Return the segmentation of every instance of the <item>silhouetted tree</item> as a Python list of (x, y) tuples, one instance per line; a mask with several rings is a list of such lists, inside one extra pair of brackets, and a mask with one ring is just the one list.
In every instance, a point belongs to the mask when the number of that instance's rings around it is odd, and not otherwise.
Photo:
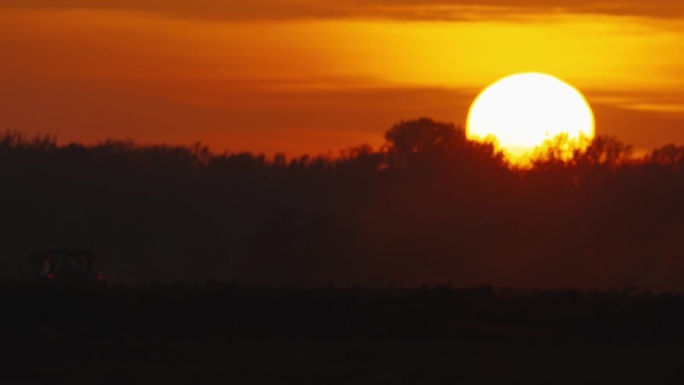
[(456, 128), (453, 124), (437, 122), (427, 118), (422, 118), (415, 120), (403, 121), (389, 129), (385, 135), (387, 149), (391, 161), (400, 164), (404, 164), (411, 161), (414, 157), (427, 155), (442, 154), (446, 151), (452, 150), (458, 147), (462, 147), (466, 141), (464, 131)]
[(648, 157), (648, 161), (655, 164), (666, 166), (672, 166), (677, 168), (681, 168), (684, 163), (684, 146), (679, 146), (672, 144), (653, 150)]
[(581, 165), (595, 166), (602, 165), (610, 168), (614, 168), (630, 160), (632, 156), (632, 146), (624, 144), (614, 137), (606, 136), (597, 136), (584, 151), (578, 152), (575, 157), (574, 162)]

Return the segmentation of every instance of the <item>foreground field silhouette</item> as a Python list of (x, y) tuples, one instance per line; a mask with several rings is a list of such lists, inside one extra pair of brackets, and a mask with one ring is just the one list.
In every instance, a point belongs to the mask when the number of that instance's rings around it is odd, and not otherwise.
[(586, 151), (579, 152), (567, 162), (560, 160), (552, 147), (539, 154), (529, 169), (512, 168), (492, 146), (467, 141), (462, 130), (450, 124), (420, 119), (398, 123), (387, 132), (385, 145), (380, 150), (361, 146), (336, 157), (269, 158), (252, 154), (214, 154), (204, 147), (141, 146), (134, 143), (110, 141), (88, 146), (79, 144), (58, 145), (52, 137), (28, 137), (12, 132), (0, 137), (0, 199), (4, 206), (0, 221), (3, 243), (0, 258), (0, 279), (32, 280), (27, 259), (30, 252), (50, 247), (101, 249), (102, 255), (96, 264), (112, 283), (203, 281), (210, 277), (253, 283), (313, 285), (409, 285), (438, 284), (528, 287), (623, 288), (630, 285), (657, 290), (684, 290), (684, 263), (681, 235), (684, 231), (684, 148), (670, 145), (639, 158), (632, 156), (630, 147), (613, 138), (598, 137)]
[(5, 314), (0, 321), (0, 338), (4, 356), (3, 382), (15, 384), (46, 383), (160, 383), (171, 384), (228, 381), (245, 385), (285, 381), (302, 384), (405, 384), (469, 382), (487, 384), (524, 383), (671, 383), (682, 378), (679, 361), (684, 335), (684, 296), (636, 291), (545, 291), (480, 288), (456, 289), (446, 287), (396, 288), (319, 288), (249, 286), (211, 281), (204, 285), (189, 284), (122, 286), (85, 290), (76, 288), (0, 283), (0, 296)]

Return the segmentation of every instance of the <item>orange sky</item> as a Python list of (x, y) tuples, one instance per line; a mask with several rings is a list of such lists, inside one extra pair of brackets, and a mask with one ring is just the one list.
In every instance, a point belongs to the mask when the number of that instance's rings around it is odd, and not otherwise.
[(0, 9), (0, 130), (56, 134), (62, 142), (133, 138), (142, 142), (189, 143), (200, 141), (219, 151), (286, 152), (291, 155), (333, 152), (363, 143), (381, 144), (384, 131), (399, 120), (426, 116), (463, 125), (470, 102), (482, 88), (503, 76), (522, 71), (539, 71), (556, 75), (584, 92), (595, 111), (598, 133), (614, 135), (643, 151), (672, 142), (684, 144), (684, 2), (677, 0), (647, 2), (632, 0), (596, 2), (591, 1), (491, 0), (223, 0), (3, 0)]

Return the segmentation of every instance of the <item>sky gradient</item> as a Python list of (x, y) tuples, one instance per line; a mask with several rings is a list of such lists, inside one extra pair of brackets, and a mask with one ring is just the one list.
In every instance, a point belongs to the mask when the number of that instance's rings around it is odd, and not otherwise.
[(480, 90), (498, 79), (517, 72), (538, 71), (558, 76), (582, 90), (595, 111), (598, 134), (613, 135), (643, 151), (671, 143), (684, 144), (684, 27), (680, 22), (684, 9), (682, 1), (592, 1), (490, 0), (485, 1), (353, 0), (259, 0), (243, 1), (195, 0), (3, 0), (0, 7), (0, 129), (57, 135), (60, 141), (93, 142), (109, 138), (132, 139), (145, 143), (189, 144), (201, 141), (217, 151), (285, 152), (294, 156), (306, 153), (333, 153), (360, 144), (380, 145), (384, 131), (400, 120), (425, 116), (464, 125), (469, 105)]

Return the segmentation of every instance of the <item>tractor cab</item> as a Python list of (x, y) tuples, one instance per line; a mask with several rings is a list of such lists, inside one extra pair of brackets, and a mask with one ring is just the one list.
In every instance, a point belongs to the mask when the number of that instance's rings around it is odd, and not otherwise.
[(93, 261), (96, 254), (95, 250), (48, 249), (41, 252), (32, 254), (31, 258), (33, 262), (39, 282), (50, 283), (79, 284), (99, 284), (104, 283), (104, 276), (94, 271), (94, 266)]

